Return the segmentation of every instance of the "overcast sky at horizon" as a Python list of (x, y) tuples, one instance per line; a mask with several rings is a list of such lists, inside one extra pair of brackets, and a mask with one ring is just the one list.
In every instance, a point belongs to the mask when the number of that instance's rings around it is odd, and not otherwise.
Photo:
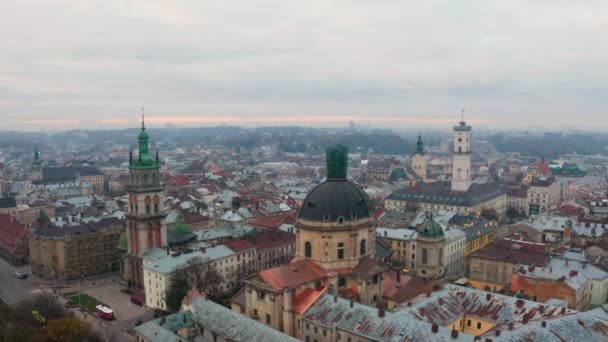
[(372, 126), (399, 128), (448, 128), (459, 119), (461, 106), (466, 108), (465, 119), (477, 126), (491, 128), (608, 129), (608, 0), (411, 1), (294, 1), (205, 1), (201, 0), (183, 1), (13, 1), (3, 2), (0, 17), (0, 108), (1, 130), (50, 130), (136, 127), (141, 106), (145, 106), (146, 120), (149, 126), (205, 126), (222, 124), (267, 125), (346, 126), (351, 121)]

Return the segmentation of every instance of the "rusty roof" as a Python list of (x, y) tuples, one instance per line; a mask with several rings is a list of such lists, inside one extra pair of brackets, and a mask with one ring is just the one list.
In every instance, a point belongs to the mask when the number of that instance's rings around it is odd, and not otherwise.
[(329, 289), (326, 287), (322, 287), (324, 288), (318, 289), (306, 288), (301, 292), (297, 295), (295, 297), (293, 301), (293, 311), (299, 314), (302, 314), (308, 310), (318, 299), (320, 297)]
[(300, 285), (311, 282), (326, 276), (325, 270), (311, 260), (305, 259), (262, 271), (258, 275), (272, 288), (276, 290), (281, 290), (285, 288), (294, 288)]

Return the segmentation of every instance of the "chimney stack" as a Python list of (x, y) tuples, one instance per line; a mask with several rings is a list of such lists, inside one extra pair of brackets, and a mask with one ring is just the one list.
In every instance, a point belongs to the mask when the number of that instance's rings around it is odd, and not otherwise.
[(353, 309), (354, 304), (353, 300), (350, 300), (350, 305), (349, 303), (351, 309), (352, 307)]
[(378, 317), (382, 318), (385, 317), (385, 310), (383, 305), (381, 303), (378, 307)]
[(514, 324), (515, 323), (511, 322), (509, 324), (509, 330), (513, 330), (514, 326)]
[(438, 324), (434, 323), (433, 323), (431, 327), (432, 334), (433, 333), (437, 333), (438, 331)]
[(451, 332), (451, 336), (453, 339), (457, 339), (458, 337), (458, 330), (453, 329)]
[(541, 324), (541, 325), (544, 329), (547, 325), (547, 322), (546, 321), (542, 321)]
[(338, 296), (336, 295), (334, 295), (334, 303), (337, 303), (338, 299)]
[(566, 308), (564, 307), (561, 308), (561, 313), (562, 315), (566, 313)]
[(495, 332), (495, 336), (498, 336), (496, 337), (500, 336), (501, 331), (500, 330), (496, 330)]
[(523, 324), (527, 324), (528, 322), (529, 317), (528, 313), (525, 313), (523, 316)]
[(491, 295), (492, 297), (491, 293), (487, 293), (486, 296), (486, 300), (489, 301), (491, 300)]

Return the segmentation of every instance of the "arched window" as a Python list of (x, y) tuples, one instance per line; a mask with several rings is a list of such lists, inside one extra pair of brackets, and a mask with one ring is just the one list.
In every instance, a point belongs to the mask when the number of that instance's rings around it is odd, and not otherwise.
[(158, 177), (156, 173), (152, 173), (152, 181), (155, 185), (158, 181), (157, 180)]
[(148, 182), (148, 175), (149, 174), (145, 173), (143, 175), (143, 184), (147, 184)]
[(154, 213), (157, 214), (159, 213), (159, 207), (158, 203), (155, 203), (154, 206)]
[(130, 212), (133, 213), (133, 208), (134, 210), (133, 204), (130, 204)]
[(344, 243), (338, 243), (337, 256), (339, 261), (340, 260), (344, 259)]
[(460, 145), (458, 148), (458, 152), (461, 153), (462, 153), (462, 148)]
[(421, 260), (422, 264), (427, 264), (428, 260), (428, 252), (426, 248), (422, 248), (422, 256)]
[(310, 242), (306, 241), (305, 244), (305, 257), (310, 258), (311, 258), (312, 251), (312, 247)]
[(151, 208), (149, 204), (147, 204), (146, 207), (146, 214), (150, 214), (151, 212)]
[(366, 254), (366, 240), (364, 239), (360, 241), (360, 255), (362, 256)]

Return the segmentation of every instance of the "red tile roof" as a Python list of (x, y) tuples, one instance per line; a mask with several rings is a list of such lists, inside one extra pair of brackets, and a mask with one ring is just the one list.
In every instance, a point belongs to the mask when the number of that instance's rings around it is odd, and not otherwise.
[(285, 288), (294, 288), (303, 284), (311, 282), (325, 277), (325, 270), (311, 260), (305, 259), (285, 265), (269, 269), (259, 272), (259, 276), (271, 287), (276, 290), (282, 290)]
[(279, 228), (279, 226), (287, 222), (290, 215), (286, 213), (285, 215), (273, 216), (261, 216), (254, 219), (249, 222), (249, 225), (257, 227), (266, 228)]
[(257, 235), (252, 236), (248, 238), (249, 242), (256, 246), (260, 250), (270, 249), (279, 247), (291, 243), (295, 243), (295, 234), (288, 233), (281, 230), (275, 229), (268, 229)]
[(549, 256), (545, 254), (545, 244), (524, 241), (518, 240), (504, 239), (495, 242), (475, 252), (470, 256), (477, 257), (510, 263), (517, 264), (522, 263), (526, 265), (541, 266), (547, 265), (549, 261)]
[(252, 244), (252, 243), (245, 239), (240, 239), (238, 240), (230, 241), (224, 244), (232, 250), (237, 253), (251, 249), (255, 248), (256, 246)]
[(299, 314), (302, 314), (307, 311), (309, 307), (313, 305), (327, 290), (327, 287), (324, 287), (318, 290), (309, 288), (304, 289), (301, 293), (296, 296), (293, 301), (293, 311)]
[(566, 205), (563, 205), (558, 208), (558, 212), (562, 215), (571, 216), (576, 216), (584, 214), (584, 210), (583, 209), (569, 204), (564, 204)]
[(207, 216), (202, 215), (194, 213), (186, 213), (184, 217), (184, 222), (188, 224), (190, 224), (207, 221), (209, 220), (209, 217)]
[(189, 184), (189, 177), (186, 175), (173, 175), (170, 181), (174, 181), (175, 182), (180, 186), (184, 186)]
[(341, 297), (348, 299), (354, 300), (358, 300), (359, 299), (359, 295), (356, 289), (352, 288), (348, 288), (344, 289), (341, 289), (337, 292), (339, 293)]
[(400, 275), (398, 283), (397, 271), (391, 270), (386, 272), (383, 283), (384, 288), (383, 297), (394, 300), (395, 301), (401, 303), (418, 296), (418, 295), (432, 291), (434, 283), (418, 277), (414, 277), (407, 275)]

